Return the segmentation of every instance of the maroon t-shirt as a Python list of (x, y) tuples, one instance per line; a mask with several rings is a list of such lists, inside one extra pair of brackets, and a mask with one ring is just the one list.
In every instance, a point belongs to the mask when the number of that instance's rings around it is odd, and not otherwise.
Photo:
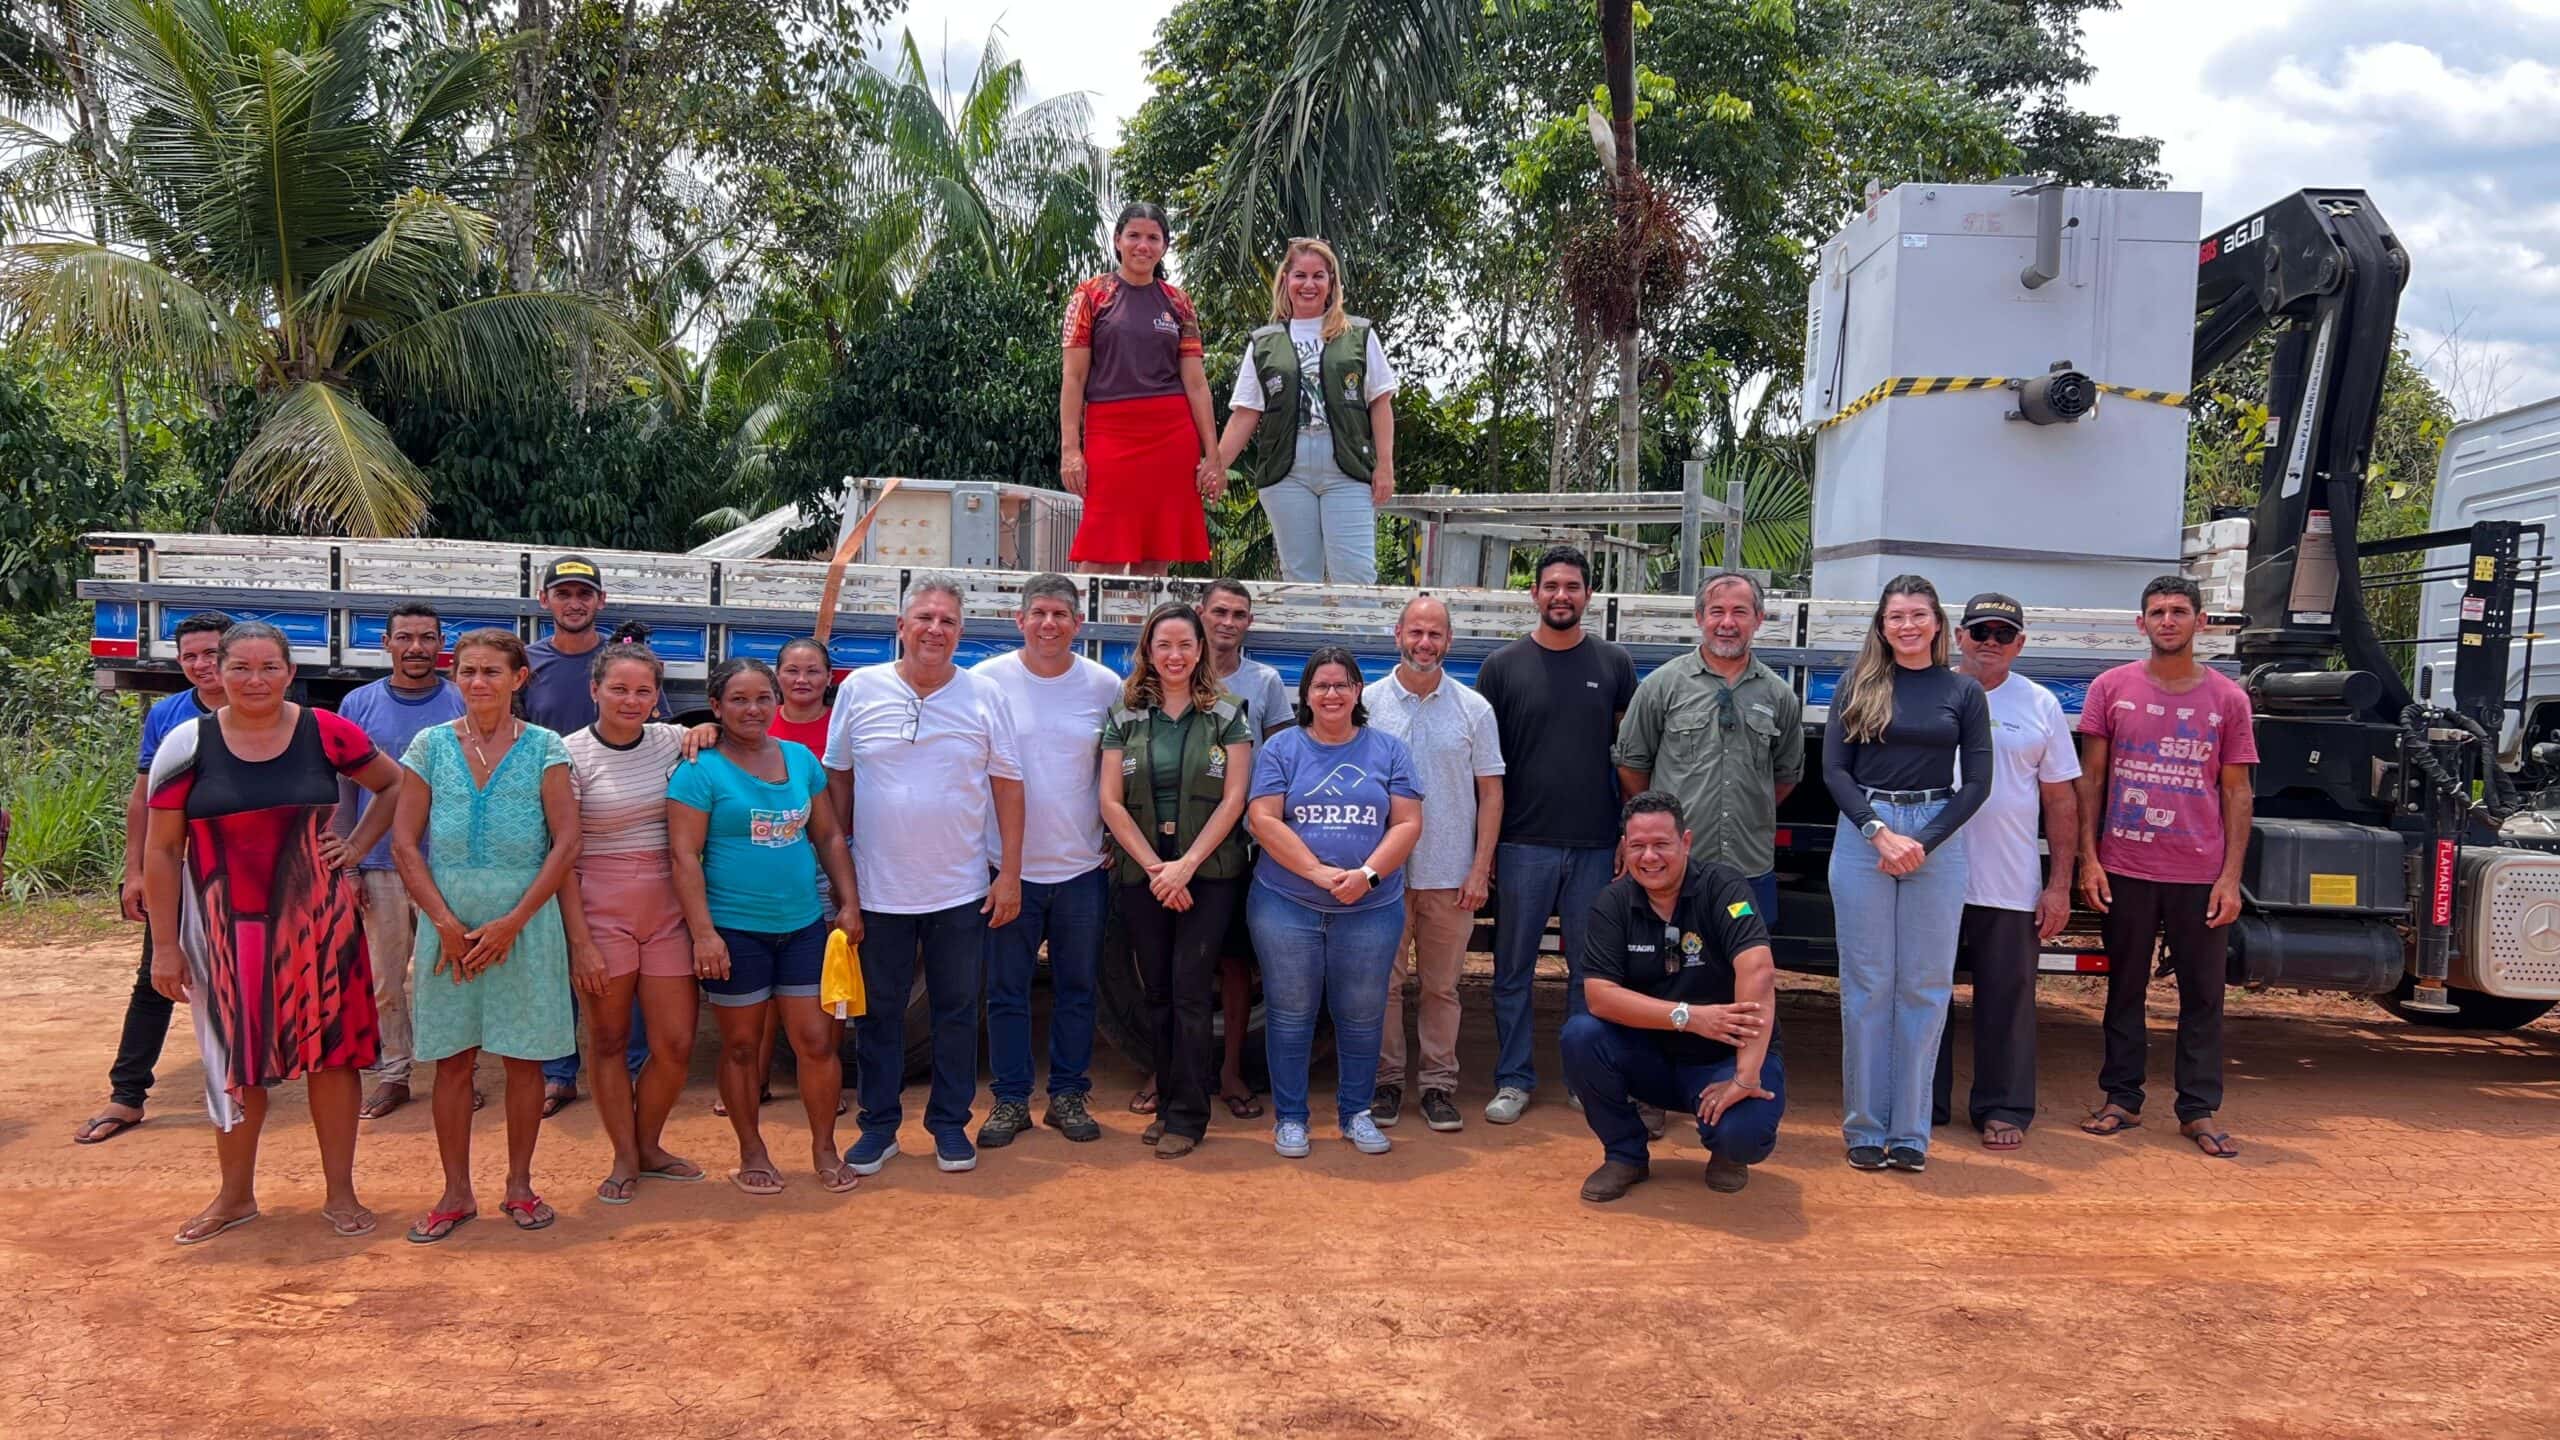
[(1069, 303), (1064, 326), (1065, 348), (1090, 347), (1091, 362), (1085, 389), (1086, 404), (1179, 394), (1183, 391), (1181, 360), (1202, 353), (1198, 326), (1188, 299), (1175, 287), (1160, 281), (1139, 287), (1108, 274), (1080, 284)]

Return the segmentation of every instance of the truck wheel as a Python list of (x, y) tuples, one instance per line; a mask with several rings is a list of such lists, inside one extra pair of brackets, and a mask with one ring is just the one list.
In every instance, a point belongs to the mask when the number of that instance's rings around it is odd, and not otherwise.
[(2451, 1014), (2412, 1010), (2402, 1004), (2414, 993), (2415, 978), (2404, 977), (2396, 991), (2375, 998), (2378, 1004), (2406, 1022), (2424, 1027), (2471, 1031), (2511, 1031), (2533, 1023), (2553, 1008), (2555, 1002), (2507, 998), (2459, 988), (2448, 988), (2448, 1000), (2458, 1008)]
[[(1155, 1039), (1146, 1024), (1143, 988), (1134, 955), (1115, 904), (1107, 919), (1097, 982), (1097, 1029), (1101, 1037), (1139, 1068), (1152, 1076), (1157, 1064)], [(1248, 1016), (1242, 1063), (1248, 1081), (1267, 1091), (1269, 1080), (1264, 1037), (1265, 1012), (1257, 976)], [(1251, 958), (1253, 949), (1240, 910), (1229, 935), (1225, 953)], [(1330, 1027), (1321, 1027), (1317, 1035), (1310, 1068), (1319, 1068), (1331, 1053)], [(1213, 1029), (1224, 1046), (1224, 1021), (1222, 1011), (1213, 1021)], [(1213, 1109), (1213, 1115), (1224, 1116), (1224, 1109)]]

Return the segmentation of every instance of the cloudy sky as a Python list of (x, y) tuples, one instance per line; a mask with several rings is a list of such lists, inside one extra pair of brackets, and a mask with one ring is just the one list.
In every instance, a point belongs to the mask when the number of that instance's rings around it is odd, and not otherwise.
[[(2400, 316), (2411, 345), (2468, 414), (2560, 394), (2560, 0), (2125, 0), (2120, 12), (2091, 19), (2087, 47), (2099, 73), (2078, 98), (2086, 108), (2118, 114), (2129, 131), (2160, 137), (2173, 185), (2202, 192), (2208, 225), (2239, 218), (2296, 187), (2365, 187), (2413, 257), (2413, 277)], [(1040, 93), (1087, 92), (1106, 138), (1147, 95), (1141, 52), (1173, 0), (1118, 0), (1115, 27), (1096, 26), (1090, 8), (1035, 1), (946, 0), (911, 5), (906, 19), (929, 56), (940, 46), (969, 59), (996, 24)]]

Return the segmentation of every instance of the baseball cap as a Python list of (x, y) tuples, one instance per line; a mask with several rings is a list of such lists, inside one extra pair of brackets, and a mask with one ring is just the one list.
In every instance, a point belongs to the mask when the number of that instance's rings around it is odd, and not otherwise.
[(2023, 607), (2012, 597), (1996, 592), (1984, 592), (1971, 598), (1964, 609), (1960, 625), (1968, 627), (1980, 621), (1994, 621), (2008, 624), (2022, 631), (2025, 629)]
[(568, 554), (556, 557), (543, 568), (539, 591), (546, 591), (560, 583), (584, 583), (602, 592), (603, 588), (600, 568), (591, 560), (580, 555)]

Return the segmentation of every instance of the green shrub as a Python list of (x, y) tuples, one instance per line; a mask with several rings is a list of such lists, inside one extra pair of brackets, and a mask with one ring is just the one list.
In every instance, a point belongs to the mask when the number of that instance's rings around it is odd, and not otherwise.
[(86, 642), (90, 618), (85, 607), (69, 606), (48, 611), (0, 613), (0, 733), (13, 738), (0, 748), (0, 802), (13, 816), (0, 894), (9, 900), (113, 892), (121, 876), (124, 802), (132, 782), (139, 700), (102, 694), (93, 686)]

